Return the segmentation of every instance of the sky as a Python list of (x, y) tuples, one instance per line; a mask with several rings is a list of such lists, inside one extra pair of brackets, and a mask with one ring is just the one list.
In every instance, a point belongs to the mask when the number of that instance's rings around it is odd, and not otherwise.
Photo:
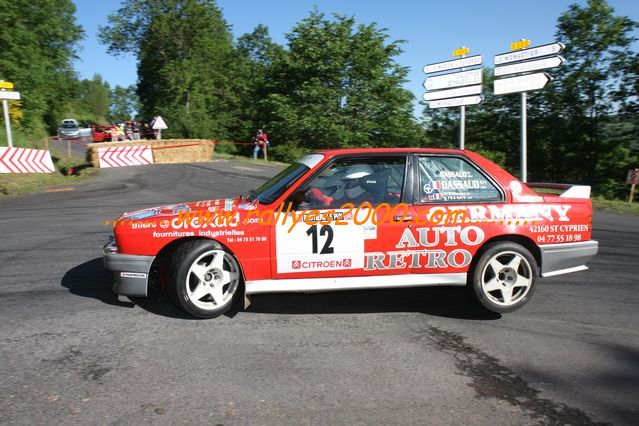
[[(422, 71), (423, 65), (454, 59), (452, 51), (464, 45), (470, 49), (469, 55), (483, 54), (483, 66), (492, 66), (493, 55), (510, 51), (510, 43), (525, 38), (531, 40), (533, 46), (555, 42), (556, 19), (574, 3), (586, 6), (587, 0), (535, 0), (517, 1), (495, 0), (423, 0), (417, 1), (393, 0), (218, 0), (217, 4), (222, 9), (224, 18), (231, 27), (235, 38), (252, 31), (258, 24), (266, 25), (273, 40), (284, 46), (286, 42), (285, 35), (315, 8), (328, 15), (337, 14), (356, 17), (357, 22), (366, 24), (377, 23), (378, 27), (386, 29), (390, 40), (404, 40), (403, 53), (395, 58), (398, 63), (410, 69), (406, 86), (420, 100), (425, 91), (423, 85), (426, 76)], [(77, 7), (77, 22), (83, 27), (86, 37), (81, 43), (75, 67), (81, 78), (91, 78), (96, 72), (113, 86), (127, 86), (137, 82), (136, 59), (132, 54), (116, 58), (107, 54), (105, 46), (100, 44), (97, 38), (98, 27), (108, 24), (108, 16), (120, 8), (121, 0), (73, 0)], [(608, 0), (617, 15), (624, 15), (639, 22), (639, 0)], [(570, 66), (569, 61), (562, 66)]]

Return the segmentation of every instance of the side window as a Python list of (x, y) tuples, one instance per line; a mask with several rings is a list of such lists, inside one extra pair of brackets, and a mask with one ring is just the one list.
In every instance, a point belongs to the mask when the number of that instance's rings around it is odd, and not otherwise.
[(406, 157), (393, 157), (395, 158), (353, 159), (337, 160), (306, 184), (301, 192), (302, 196), (297, 205), (297, 209), (315, 209), (338, 208), (347, 203), (352, 203), (357, 206), (367, 202), (374, 206), (383, 203), (394, 205), (400, 203), (404, 182)]
[(423, 203), (462, 202), (466, 201), (473, 202), (501, 201), (502, 197), (501, 192), (473, 165), (462, 158), (456, 157), (434, 156), (422, 156), (418, 158), (419, 181), (418, 202)]

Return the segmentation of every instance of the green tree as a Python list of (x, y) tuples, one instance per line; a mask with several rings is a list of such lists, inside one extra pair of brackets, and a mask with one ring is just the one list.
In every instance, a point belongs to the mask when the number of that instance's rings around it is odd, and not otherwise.
[[(621, 195), (624, 189), (623, 178), (628, 168), (636, 166), (639, 134), (637, 97), (639, 56), (631, 47), (636, 40), (633, 34), (638, 24), (624, 16), (617, 16), (604, 0), (590, 0), (586, 6), (573, 5), (559, 17), (556, 38), (567, 46), (563, 54), (567, 62), (559, 68), (548, 70), (553, 79), (542, 91), (528, 93), (528, 177), (530, 181), (573, 182), (591, 184), (596, 192), (608, 196)], [(484, 88), (482, 105), (467, 108), (467, 147), (485, 154), (503, 165), (515, 175), (519, 175), (520, 148), (520, 98), (518, 94), (493, 96), (493, 77), (484, 69)], [(458, 108), (424, 112), (424, 123), (430, 143), (457, 147)]]
[(2, 51), (0, 58), (0, 78), (14, 83), (22, 95), (24, 117), (22, 124), (27, 131), (32, 132), (47, 127), (50, 131), (56, 127), (76, 93), (74, 89), (77, 80), (71, 64), (76, 55), (77, 41), (81, 39), (83, 32), (81, 28), (75, 21), (75, 6), (71, 0), (44, 0), (36, 2), (28, 0), (0, 1), (0, 44)]
[(109, 121), (114, 122), (119, 122), (128, 121), (134, 119), (139, 109), (139, 103), (135, 86), (131, 85), (127, 87), (116, 85), (112, 92), (109, 116)]
[(142, 105), (141, 112), (144, 116), (162, 115), (169, 125), (168, 136), (228, 138), (236, 125), (235, 120), (240, 101), (237, 94), (233, 91), (234, 51), (231, 34), (214, 0), (124, 0), (121, 8), (109, 17), (109, 25), (101, 29), (100, 38), (111, 54), (134, 53), (138, 59), (138, 82), (137, 91)]
[(280, 55), (275, 55), (268, 69), (265, 87), (267, 94), (259, 102), (266, 129), (274, 143), (273, 153), (287, 159), (298, 155), (300, 150), (347, 147), (415, 146), (420, 144), (421, 130), (413, 118), (413, 95), (401, 86), (406, 82), (407, 69), (397, 64), (394, 59), (401, 51), (399, 41), (387, 42), (388, 36), (374, 24), (366, 25), (356, 23), (355, 19), (337, 15), (331, 20), (315, 10), (287, 35), (288, 49)]
[(110, 109), (111, 95), (111, 91), (108, 82), (104, 81), (99, 74), (95, 74), (91, 80), (87, 79), (80, 81), (76, 84), (76, 98), (70, 106), (70, 109), (67, 115), (74, 117), (80, 121), (86, 123), (106, 124)]
[(622, 187), (626, 169), (629, 165), (630, 143), (623, 129), (623, 123), (636, 123), (636, 92), (631, 89), (637, 87), (637, 52), (632, 51), (632, 44), (638, 39), (632, 34), (638, 27), (637, 23), (624, 16), (617, 16), (605, 0), (589, 0), (586, 6), (572, 5), (558, 19), (557, 39), (567, 46), (563, 54), (569, 63), (553, 72), (555, 78), (552, 87), (542, 95), (546, 102), (543, 121), (549, 133), (549, 161), (555, 173), (571, 180), (592, 184), (600, 192), (610, 195)]

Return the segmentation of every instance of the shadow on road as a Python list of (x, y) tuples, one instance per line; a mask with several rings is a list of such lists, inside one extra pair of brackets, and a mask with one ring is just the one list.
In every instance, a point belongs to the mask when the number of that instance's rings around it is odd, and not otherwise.
[[(347, 314), (391, 312), (417, 312), (440, 317), (474, 320), (493, 320), (501, 318), (501, 315), (485, 311), (467, 298), (463, 288), (453, 287), (438, 287), (436, 288), (419, 288), (336, 292), (330, 293), (301, 294), (297, 293), (262, 294), (253, 296), (251, 305), (246, 311), (265, 314), (294, 315), (317, 314)], [(108, 304), (125, 307), (134, 304), (153, 314), (179, 319), (194, 319), (173, 305), (166, 294), (150, 290), (148, 298), (130, 298), (131, 304), (118, 301), (117, 296), (111, 292), (112, 274), (104, 269), (102, 258), (96, 258), (73, 268), (66, 273), (62, 280), (62, 286), (69, 289), (71, 293), (79, 296), (94, 298)], [(225, 315), (232, 317), (239, 311), (237, 306)]]
[(331, 293), (299, 294), (286, 293), (280, 294), (264, 294), (252, 296), (252, 305), (248, 308), (249, 312), (280, 314), (346, 314), (392, 312), (417, 312), (440, 317), (474, 320), (493, 320), (501, 318), (500, 314), (488, 312), (476, 305), (467, 298), (463, 288), (451, 287), (440, 287), (436, 288), (418, 288), (335, 292)]
[(65, 273), (60, 284), (73, 294), (84, 297), (93, 298), (101, 301), (107, 304), (119, 306), (126, 306), (130, 304), (119, 302), (116, 295), (111, 291), (111, 287), (113, 279), (112, 274), (104, 269), (102, 258), (96, 258), (74, 267)]

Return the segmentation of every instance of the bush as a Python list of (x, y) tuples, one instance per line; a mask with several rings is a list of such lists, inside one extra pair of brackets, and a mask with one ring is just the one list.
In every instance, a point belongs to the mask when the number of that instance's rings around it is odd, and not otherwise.
[(285, 163), (291, 163), (297, 161), (301, 157), (306, 154), (310, 152), (310, 150), (306, 148), (301, 148), (297, 146), (285, 145), (279, 145), (269, 149), (268, 154), (268, 159)]

